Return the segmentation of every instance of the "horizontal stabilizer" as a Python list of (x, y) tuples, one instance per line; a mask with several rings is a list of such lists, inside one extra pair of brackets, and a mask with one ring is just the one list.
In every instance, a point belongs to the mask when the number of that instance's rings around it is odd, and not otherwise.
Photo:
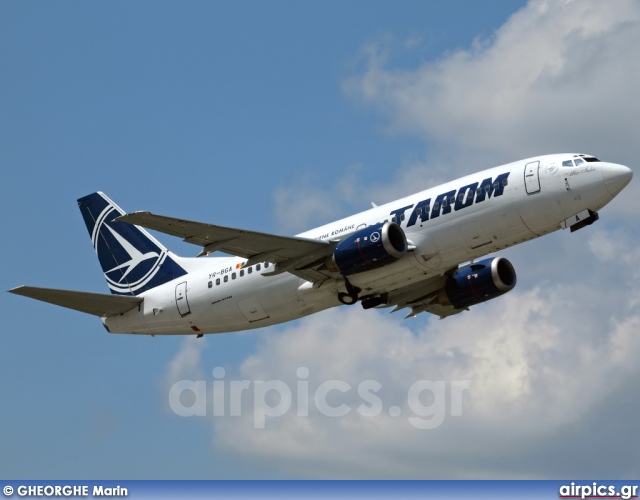
[(73, 291), (25, 286), (22, 286), (9, 290), (9, 292), (64, 307), (100, 317), (118, 315), (126, 312), (134, 308), (143, 302), (143, 297), (124, 296), (86, 292)]

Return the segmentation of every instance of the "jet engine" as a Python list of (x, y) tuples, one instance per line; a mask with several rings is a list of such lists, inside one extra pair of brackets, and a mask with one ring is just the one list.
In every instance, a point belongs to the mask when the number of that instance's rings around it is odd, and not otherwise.
[(437, 302), (444, 306), (452, 306), (459, 310), (497, 297), (511, 290), (515, 287), (517, 279), (514, 267), (506, 258), (497, 257), (482, 260), (460, 268), (448, 279), (445, 287), (438, 292)]
[(405, 233), (398, 224), (391, 222), (385, 222), (369, 226), (359, 230), (342, 240), (336, 247), (332, 255), (326, 260), (326, 267), (333, 272), (339, 272), (344, 276), (350, 275), (379, 268), (389, 264), (401, 258), (407, 253), (408, 245)]

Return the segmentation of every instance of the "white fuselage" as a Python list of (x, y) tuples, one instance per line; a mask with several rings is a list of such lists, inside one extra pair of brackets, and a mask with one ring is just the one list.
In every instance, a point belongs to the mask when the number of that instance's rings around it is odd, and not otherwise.
[[(442, 273), (462, 263), (560, 229), (565, 220), (588, 209), (595, 213), (610, 201), (626, 184), (617, 182), (622, 166), (601, 162), (584, 162), (581, 166), (563, 167), (561, 162), (574, 158), (572, 154), (536, 157), (485, 170), (354, 215), (298, 235), (307, 238), (330, 240), (341, 239), (363, 227), (395, 218), (405, 232), (413, 250), (396, 262), (375, 270), (359, 273), (349, 277), (351, 284), (369, 293), (388, 292)], [(198, 270), (146, 292), (141, 306), (124, 314), (103, 319), (108, 330), (115, 333), (158, 334), (220, 333), (257, 328), (293, 320), (340, 304), (336, 294), (344, 289), (344, 279), (330, 279), (317, 286), (287, 272), (273, 276), (262, 276), (274, 268), (267, 263), (240, 269), (244, 259), (233, 257), (202, 258)], [(479, 189), (488, 185), (487, 178), (493, 187), (491, 196)], [(497, 178), (501, 186), (493, 185)]]

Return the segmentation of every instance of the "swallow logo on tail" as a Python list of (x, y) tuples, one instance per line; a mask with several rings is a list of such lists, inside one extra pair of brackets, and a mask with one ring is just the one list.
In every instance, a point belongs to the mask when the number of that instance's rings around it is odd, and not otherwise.
[(140, 227), (124, 222), (113, 221), (118, 217), (126, 213), (102, 193), (95, 193), (77, 201), (91, 237), (92, 242), (111, 292), (122, 295), (137, 295), (149, 289), (186, 274), (186, 271), (171, 258), (167, 249)]

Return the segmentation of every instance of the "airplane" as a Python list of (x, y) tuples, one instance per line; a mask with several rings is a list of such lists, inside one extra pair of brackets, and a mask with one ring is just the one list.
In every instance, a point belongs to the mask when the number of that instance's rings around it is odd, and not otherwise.
[[(514, 267), (505, 257), (481, 257), (561, 229), (579, 230), (599, 220), (599, 211), (632, 180), (632, 170), (625, 166), (602, 161), (591, 155), (571, 153), (539, 156), (485, 170), (418, 193), (345, 218), (292, 237), (202, 223), (144, 212), (126, 213), (100, 191), (78, 199), (78, 205), (111, 293), (105, 294), (21, 286), (8, 291), (100, 317), (108, 333), (197, 335), (254, 329), (294, 320), (336, 306), (360, 303), (364, 309), (379, 308), (408, 309), (407, 318), (426, 312), (445, 318), (513, 290), (517, 280)], [(172, 253), (143, 228), (175, 236), (202, 248), (197, 257), (182, 257)], [(208, 256), (219, 251), (229, 256)]]

